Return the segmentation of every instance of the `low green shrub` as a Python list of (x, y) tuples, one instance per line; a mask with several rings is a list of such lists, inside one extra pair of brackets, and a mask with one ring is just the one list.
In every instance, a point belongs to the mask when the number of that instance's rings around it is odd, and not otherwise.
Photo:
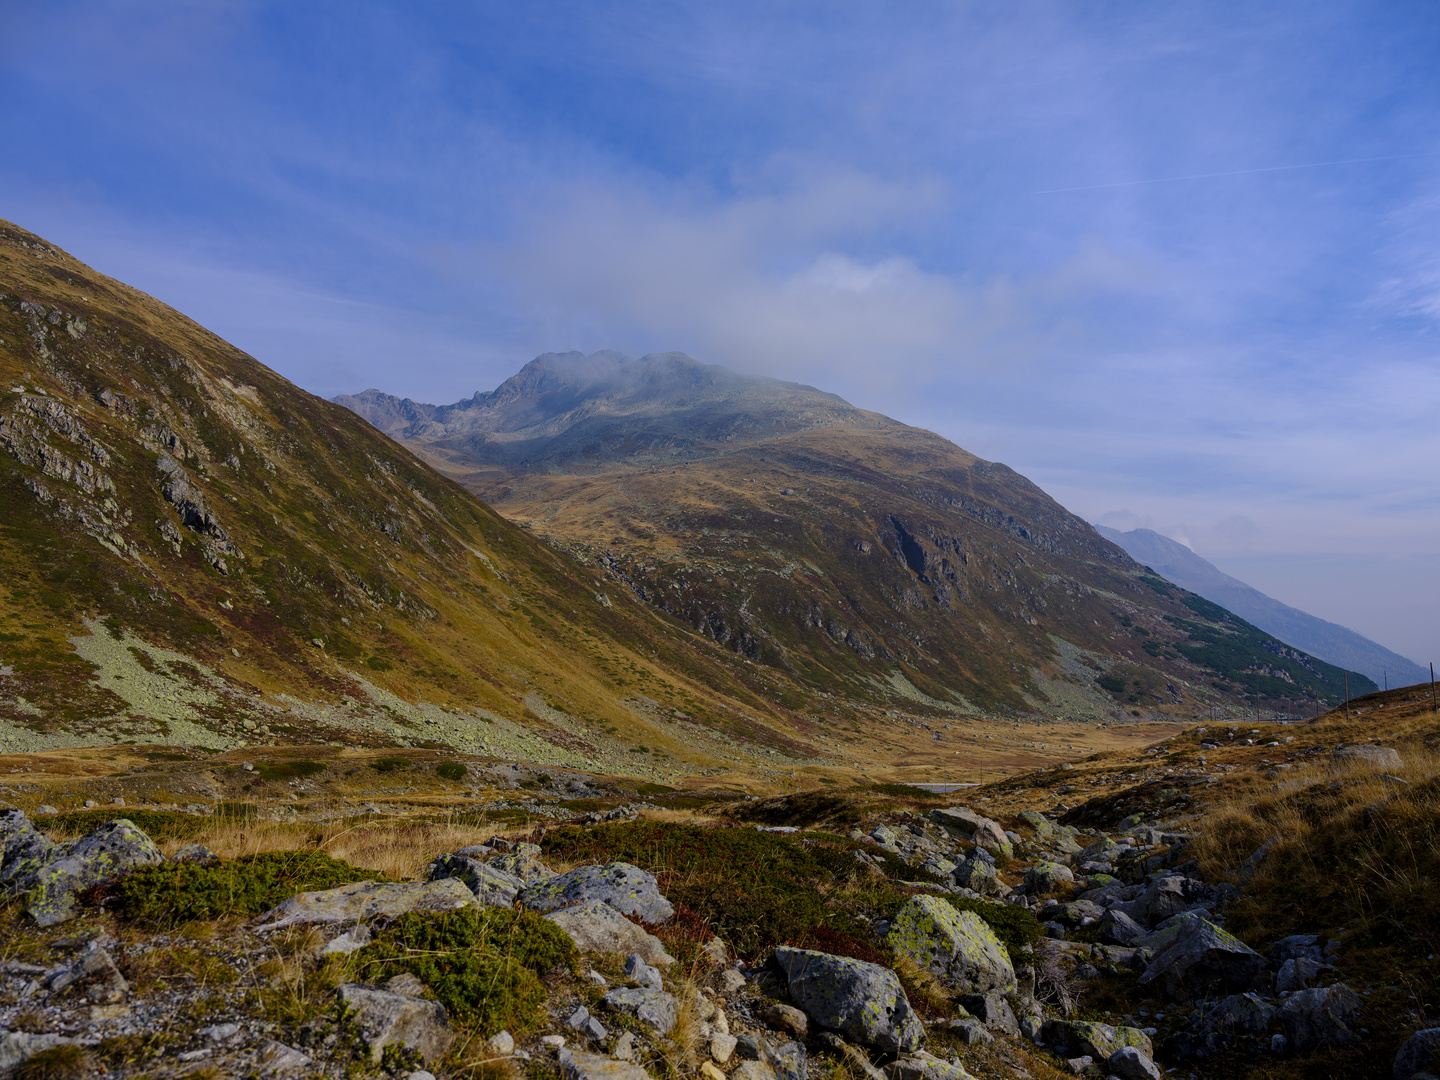
[(64, 1044), (42, 1050), (30, 1056), (18, 1065), (13, 1074), (15, 1080), (79, 1080), (91, 1073), (92, 1063), (86, 1051), (78, 1045)]
[(377, 772), (384, 773), (393, 771), (407, 767), (410, 763), (407, 759), (399, 757), (382, 757), (371, 762), (371, 767), (375, 769)]
[(45, 827), (66, 832), (87, 833), (117, 819), (128, 819), (154, 840), (185, 839), (194, 835), (208, 822), (206, 818), (190, 814), (115, 807), (110, 809), (95, 809), (66, 812), (55, 817)]
[(359, 956), (358, 977), (376, 984), (407, 971), (423, 981), (457, 1023), (491, 1033), (503, 1029), (520, 1036), (538, 1029), (546, 1020), (546, 992), (539, 977), (557, 967), (573, 965), (578, 955), (572, 939), (554, 923), (530, 911), (474, 907), (438, 915), (406, 913), (381, 932)]
[(115, 909), (123, 918), (158, 925), (174, 925), (189, 921), (234, 915), (251, 916), (263, 913), (289, 897), (301, 892), (332, 888), (358, 881), (387, 881), (385, 874), (353, 866), (320, 850), (266, 852), (204, 866), (189, 862), (171, 863), (139, 868), (120, 881), (115, 890)]
[(294, 760), (279, 762), (256, 763), (255, 773), (263, 780), (271, 782), (294, 778), (303, 778), (323, 772), (327, 767), (324, 763), (308, 760)]
[(450, 761), (442, 763), (436, 767), (437, 775), (443, 779), (451, 781), (460, 781), (468, 774), (468, 767), (462, 763)]

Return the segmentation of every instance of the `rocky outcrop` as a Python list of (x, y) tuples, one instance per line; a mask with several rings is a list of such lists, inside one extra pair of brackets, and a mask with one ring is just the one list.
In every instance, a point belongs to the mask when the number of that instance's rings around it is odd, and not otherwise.
[(1304, 990), (1289, 996), (1280, 1007), (1279, 1016), (1289, 1047), (1296, 1052), (1304, 1052), (1324, 1046), (1348, 1044), (1352, 1037), (1351, 1029), (1361, 1005), (1360, 998), (1347, 986), (1341, 983), (1329, 987)]
[(638, 954), (646, 963), (667, 968), (676, 961), (665, 950), (661, 941), (622, 915), (614, 908), (599, 899), (556, 910), (545, 916), (566, 931), (582, 953), (618, 954), (623, 955)]
[(1164, 926), (1144, 939), (1144, 945), (1153, 956), (1139, 980), (1142, 985), (1156, 984), (1165, 995), (1172, 998), (1197, 999), (1223, 993), (1247, 990), (1265, 966), (1264, 958), (1224, 930), (1194, 912), (1177, 915)]
[(139, 866), (154, 865), (164, 861), (161, 852), (151, 839), (130, 821), (122, 818), (109, 822), (76, 841), (58, 858), (51, 859), (25, 878), (29, 888), (26, 904), (28, 913), (42, 926), (53, 925), (71, 918), (75, 914), (76, 894), (82, 890), (109, 880)]
[(818, 1026), (842, 1033), (866, 1045), (890, 1052), (907, 1052), (920, 1048), (924, 1033), (918, 1016), (914, 1013), (894, 972), (880, 965), (810, 950), (782, 947), (775, 950), (774, 958), (787, 980), (790, 997)]
[(1418, 1030), (1402, 1044), (1394, 1060), (1392, 1071), (1393, 1080), (1419, 1080), (1440, 1074), (1440, 1027)]
[(658, 1035), (666, 1035), (673, 1027), (678, 1016), (679, 1005), (677, 999), (666, 992), (643, 988), (624, 988), (610, 991), (603, 999), (604, 1005), (612, 1011), (633, 1017), (649, 1027)]
[(382, 916), (391, 917), (410, 912), (440, 913), (474, 905), (476, 901), (473, 893), (457, 878), (445, 878), (440, 880), (421, 882), (382, 883), (362, 881), (326, 890), (302, 893), (288, 899), (258, 918), (263, 931), (305, 924), (341, 924), (371, 920)]
[(427, 875), (430, 881), (455, 878), (469, 888), (479, 903), (486, 906), (510, 907), (526, 883), (518, 877), (505, 872), (492, 863), (457, 854), (447, 854), (440, 857), (431, 864)]
[(973, 912), (960, 911), (941, 898), (930, 896), (912, 896), (900, 909), (885, 939), (898, 954), (955, 990), (983, 993), (993, 990), (1012, 993), (1016, 988), (1015, 973), (1005, 948), (988, 925)]
[(663, 924), (673, 917), (674, 908), (660, 892), (654, 875), (624, 862), (601, 866), (595, 865), (583, 866), (549, 879), (528, 885), (519, 892), (517, 899), (523, 905), (537, 911), (547, 912), (577, 904), (600, 900), (624, 915), (635, 915), (650, 924)]
[(1136, 1048), (1147, 1058), (1153, 1058), (1153, 1047), (1148, 1036), (1140, 1029), (1085, 1021), (1055, 1020), (1044, 1024), (1041, 1035), (1044, 1044), (1064, 1054), (1085, 1055), (1097, 1060), (1106, 1061), (1118, 1050), (1128, 1047)]
[(0, 890), (24, 890), (40, 867), (57, 856), (61, 850), (49, 837), (38, 831), (22, 810), (12, 809), (0, 814)]

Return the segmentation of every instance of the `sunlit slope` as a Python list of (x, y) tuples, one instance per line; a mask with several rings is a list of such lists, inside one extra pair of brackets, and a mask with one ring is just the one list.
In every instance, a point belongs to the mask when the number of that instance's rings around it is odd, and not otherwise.
[[(312, 396), (162, 303), (100, 274), (19, 227), (0, 222), (0, 713), (0, 738), (13, 748), (133, 739), (228, 744), (264, 736), (448, 743), (513, 755), (605, 763), (632, 741), (664, 748), (677, 709), (734, 739), (790, 745), (798, 735), (763, 673), (639, 602), (530, 536), (347, 410)], [(714, 754), (692, 740), (674, 753), (699, 768)]]

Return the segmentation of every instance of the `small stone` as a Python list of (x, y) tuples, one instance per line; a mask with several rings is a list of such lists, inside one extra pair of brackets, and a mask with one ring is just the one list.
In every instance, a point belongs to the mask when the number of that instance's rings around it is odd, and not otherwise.
[(735, 1050), (737, 1043), (736, 1037), (730, 1034), (716, 1033), (711, 1036), (709, 1048), (710, 1056), (717, 1062), (721, 1064), (727, 1063)]
[(198, 1033), (202, 1037), (214, 1042), (219, 1042), (230, 1038), (239, 1033), (241, 1025), (237, 1023), (227, 1023), (223, 1024), (213, 1025), (200, 1029)]
[(702, 1076), (707, 1080), (726, 1080), (725, 1074), (712, 1063), (707, 1061), (701, 1064), (699, 1071)]
[(82, 803), (84, 808), (89, 809), (97, 807), (98, 803), (94, 800), (86, 800)]
[(621, 1060), (617, 1060), (601, 1055), (568, 1048), (561, 1048), (558, 1055), (561, 1075), (566, 1080), (650, 1080), (648, 1073), (638, 1065)]
[(635, 1054), (634, 1046), (635, 1038), (633, 1032), (623, 1031), (615, 1040), (611, 1048), (611, 1055), (617, 1059), (625, 1061), (633, 1061)]
[(321, 955), (345, 955), (357, 951), (370, 943), (372, 939), (372, 934), (366, 925), (360, 924), (343, 934), (327, 942), (321, 951)]
[(418, 1070), (408, 1074), (404, 1080), (436, 1080), (435, 1075), (426, 1070)]
[(1129, 1046), (1117, 1050), (1108, 1058), (1106, 1065), (1110, 1072), (1122, 1080), (1160, 1080), (1162, 1073), (1153, 1062), (1139, 1047)]
[(414, 997), (422, 997), (427, 989), (426, 984), (414, 974), (407, 972), (392, 977), (384, 983), (385, 988), (393, 993)]
[(720, 992), (727, 994), (734, 994), (744, 987), (746, 981), (744, 975), (735, 968), (725, 968), (718, 973), (715, 980)]
[(209, 1057), (213, 1051), (211, 1048), (203, 1048), (184, 1052), (177, 1055), (179, 1061), (184, 1062), (190, 1062), (203, 1059)]
[(173, 863), (184, 862), (192, 862), (206, 864), (218, 861), (219, 856), (205, 845), (196, 843), (183, 846), (172, 855), (169, 861)]
[(498, 1055), (509, 1055), (514, 1052), (515, 1046), (513, 1037), (506, 1029), (487, 1039), (487, 1046), (490, 1051)]
[(590, 1015), (588, 1010), (585, 1006), (580, 1006), (566, 1019), (565, 1025), (573, 1030), (578, 1031), (582, 1029), (586, 1021), (590, 1019)]
[(354, 1026), (368, 1047), (373, 1062), (380, 1062), (386, 1046), (395, 1045), (418, 1054), (427, 1062), (444, 1056), (455, 1039), (445, 1008), (436, 1002), (356, 983), (344, 983), (336, 989), (345, 1010), (347, 1023)]
[(631, 954), (625, 959), (624, 969), (627, 976), (639, 985), (645, 988), (658, 991), (663, 990), (663, 982), (659, 971), (647, 964), (642, 956), (638, 954)]
[(59, 813), (58, 809), (53, 806), (46, 804), (42, 804), (34, 811), (38, 815), (55, 815)]
[(602, 974), (595, 970), (591, 969), (586, 972), (587, 979), (595, 985), (603, 987), (608, 985), (608, 981)]
[(541, 1037), (540, 1041), (543, 1045), (557, 1049), (563, 1048), (566, 1044), (566, 1037), (558, 1035), (547, 1035)]
[(782, 1004), (774, 1004), (760, 1011), (758, 1015), (761, 1020), (773, 1028), (789, 1032), (803, 1039), (808, 1034), (808, 1020), (805, 1013), (793, 1007)]
[(623, 988), (611, 991), (603, 998), (606, 1007), (614, 1011), (633, 1016), (650, 1027), (659, 1035), (666, 1035), (674, 1025), (678, 1014), (678, 1002), (671, 994), (640, 988)]
[(269, 1040), (261, 1046), (258, 1056), (260, 1062), (272, 1071), (287, 1071), (312, 1065), (312, 1059), (297, 1049), (274, 1040)]

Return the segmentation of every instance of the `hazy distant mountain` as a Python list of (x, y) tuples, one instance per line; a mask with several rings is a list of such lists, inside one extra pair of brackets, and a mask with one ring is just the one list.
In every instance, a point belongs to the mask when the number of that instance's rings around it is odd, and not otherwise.
[(1097, 530), (1136, 559), (1175, 583), (1223, 607), (1291, 645), (1338, 666), (1362, 672), (1380, 684), (1387, 674), (1390, 687), (1403, 686), (1429, 680), (1428, 670), (1352, 630), (1295, 609), (1226, 574), (1182, 544), (1144, 528), (1125, 532), (1098, 525)]
[[(815, 693), (879, 703), (898, 694), (941, 707), (1109, 716), (1153, 710), (1200, 716), (1212, 701), (1259, 697), (1282, 708), (1343, 694), (1344, 674), (1151, 574), (1016, 471), (978, 458), (937, 435), (860, 408), (811, 386), (743, 374), (672, 352), (639, 357), (574, 352), (539, 356), (496, 389), (447, 405), (429, 405), (370, 390), (338, 399), (510, 517), (696, 632)], [(1363, 675), (1350, 675), (1351, 689), (1370, 688)]]

